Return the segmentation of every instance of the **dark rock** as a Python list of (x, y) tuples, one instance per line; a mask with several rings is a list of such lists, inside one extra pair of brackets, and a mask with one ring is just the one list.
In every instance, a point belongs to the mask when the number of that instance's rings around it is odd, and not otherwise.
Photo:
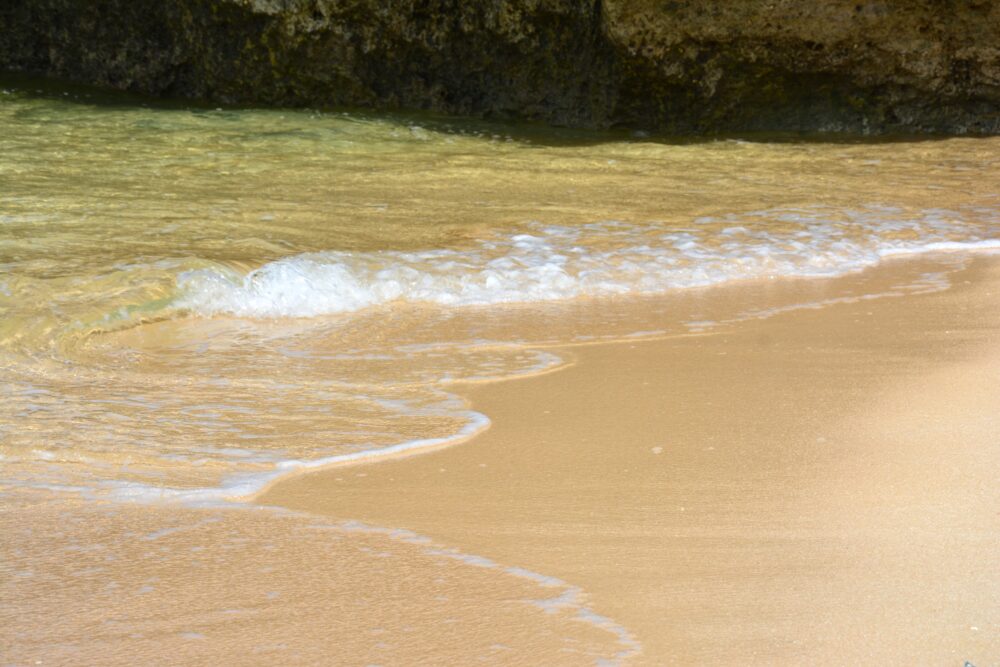
[(950, 133), (1000, 133), (1000, 2), (977, 0), (429, 0), (5, 0), (0, 5), (0, 68), (45, 74), (136, 92), (248, 104), (428, 109), (459, 114), (540, 119), (557, 124), (580, 126), (630, 125), (676, 132), (755, 130)]

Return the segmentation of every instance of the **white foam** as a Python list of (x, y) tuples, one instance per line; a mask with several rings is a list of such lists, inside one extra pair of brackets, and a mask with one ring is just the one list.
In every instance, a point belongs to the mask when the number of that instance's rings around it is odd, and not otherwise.
[(976, 241), (958, 242), (954, 241), (934, 242), (911, 248), (903, 247), (891, 247), (880, 250), (880, 256), (885, 257), (917, 253), (940, 252), (969, 251), (981, 251), (1000, 250), (1000, 239), (987, 239)]
[(569, 585), (566, 582), (557, 578), (541, 574), (519, 567), (510, 566), (504, 569), (509, 574), (518, 577), (529, 579), (545, 587), (551, 588), (554, 587), (565, 587)]
[(263, 472), (232, 475), (215, 487), (173, 488), (116, 480), (105, 481), (101, 485), (107, 496), (114, 500), (141, 503), (172, 501), (200, 507), (224, 505), (231, 501), (253, 496), (275, 480), (294, 471), (365, 462), (414, 453), (464, 441), (489, 427), (491, 422), (484, 414), (473, 411), (465, 411), (466, 424), (450, 436), (410, 440), (387, 446), (308, 460), (288, 459), (278, 462), (273, 469)]
[(554, 597), (530, 601), (533, 605), (541, 609), (548, 614), (553, 614), (568, 608), (579, 607), (582, 591), (576, 587), (569, 587), (560, 594)]
[(246, 317), (304, 317), (347, 312), (398, 302), (434, 304), (447, 307), (549, 301), (591, 296), (658, 293), (741, 280), (781, 277), (829, 277), (861, 270), (891, 256), (927, 252), (992, 250), (1000, 247), (996, 213), (974, 212), (972, 221), (955, 212), (934, 210), (915, 215), (882, 206), (850, 211), (826, 209), (757, 211), (720, 218), (700, 218), (696, 227), (675, 230), (665, 226), (602, 222), (575, 227), (532, 224), (522, 233), (486, 239), (470, 247), (407, 252), (326, 252), (297, 255), (269, 263), (245, 275), (220, 267), (185, 272), (178, 277), (180, 293), (175, 306), (205, 315), (223, 313)]

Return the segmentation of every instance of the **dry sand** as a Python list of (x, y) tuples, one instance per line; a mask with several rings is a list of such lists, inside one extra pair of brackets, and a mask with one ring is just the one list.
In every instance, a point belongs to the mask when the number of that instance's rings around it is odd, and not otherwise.
[(984, 257), (953, 277), (955, 285), (946, 292), (869, 300), (785, 313), (697, 336), (562, 348), (575, 362), (563, 371), (520, 380), (469, 386), (461, 392), (494, 422), (490, 430), (463, 445), (411, 458), (313, 473), (278, 482), (258, 502), (416, 531), (463, 550), (560, 578), (589, 592), (592, 609), (627, 626), (643, 645), (635, 664), (879, 664), (1000, 665), (1000, 283), (1000, 261)]

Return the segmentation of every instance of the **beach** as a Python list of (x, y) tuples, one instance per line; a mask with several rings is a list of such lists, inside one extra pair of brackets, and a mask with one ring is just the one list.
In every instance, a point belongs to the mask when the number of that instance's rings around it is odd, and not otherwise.
[(949, 290), (799, 309), (734, 324), (719, 332), (571, 347), (572, 366), (533, 378), (466, 386), (459, 392), (494, 422), (489, 430), (464, 444), (418, 457), (314, 472), (280, 482), (255, 500), (263, 504), (408, 528), (471, 552), (563, 579), (586, 590), (593, 609), (632, 630), (642, 649), (630, 664), (992, 664), (1000, 653), (1000, 585), (993, 570), (1000, 554), (997, 422), (1000, 322), (1000, 261), (985, 257), (953, 275)]
[(955, 664), (990, 665), (998, 660), (997, 388), (1000, 275), (1000, 140), (995, 137), (918, 138), (788, 134), (681, 138), (628, 130), (591, 131), (410, 113), (188, 105), (16, 78), (0, 86), (0, 664), (366, 665)]

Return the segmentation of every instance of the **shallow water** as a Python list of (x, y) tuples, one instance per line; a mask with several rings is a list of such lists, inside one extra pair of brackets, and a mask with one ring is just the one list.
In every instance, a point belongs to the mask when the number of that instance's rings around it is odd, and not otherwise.
[[(449, 391), (453, 384), (541, 372), (565, 362), (544, 346), (615, 337), (703, 331), (730, 319), (765, 314), (791, 305), (767, 286), (789, 277), (812, 279), (856, 273), (902, 253), (949, 252), (939, 274), (910, 276), (899, 291), (945, 288), (948, 269), (969, 250), (1000, 247), (1000, 139), (822, 143), (786, 137), (678, 142), (623, 133), (599, 135), (429, 117), (159, 106), (75, 90), (39, 92), (22, 81), (0, 91), (0, 439), (0, 493), (11, 499), (53, 494), (85, 498), (215, 500), (251, 494), (273, 477), (299, 467), (449, 443), (489, 425)], [(704, 294), (745, 284), (761, 287), (719, 311), (706, 310)], [(816, 303), (863, 294), (863, 281), (850, 288), (816, 288)]]

